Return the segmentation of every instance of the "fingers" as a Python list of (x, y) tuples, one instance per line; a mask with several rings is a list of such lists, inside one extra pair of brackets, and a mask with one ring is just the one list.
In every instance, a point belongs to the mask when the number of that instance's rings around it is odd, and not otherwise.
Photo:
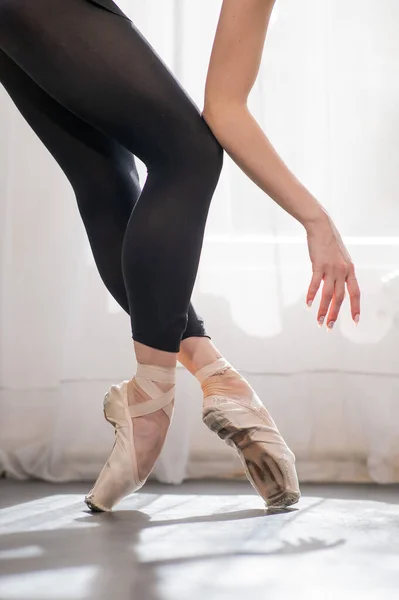
[(327, 320), (327, 328), (331, 330), (334, 326), (337, 320), (341, 306), (345, 297), (345, 278), (341, 278), (335, 281), (335, 286), (334, 293)]
[(322, 326), (325, 321), (326, 316), (334, 294), (335, 283), (333, 275), (327, 275), (324, 279), (323, 289), (322, 296), (317, 317), (319, 325)]
[(347, 289), (350, 297), (351, 312), (353, 320), (357, 324), (360, 318), (360, 305), (361, 295), (360, 290), (355, 273), (353, 266), (349, 275), (346, 280)]
[(309, 307), (314, 299), (320, 287), (322, 279), (324, 280), (322, 296), (317, 317), (318, 322), (321, 327), (325, 322), (328, 329), (332, 330), (336, 322), (345, 297), (345, 283), (347, 288), (350, 299), (352, 317), (356, 324), (360, 321), (360, 300), (361, 296), (359, 287), (353, 265), (347, 266), (343, 265), (331, 273), (323, 273), (323, 270), (318, 270), (314, 272), (307, 296), (307, 303)]
[(324, 271), (323, 269), (314, 269), (313, 275), (308, 291), (306, 302), (309, 307), (311, 306), (317, 294), (323, 279)]

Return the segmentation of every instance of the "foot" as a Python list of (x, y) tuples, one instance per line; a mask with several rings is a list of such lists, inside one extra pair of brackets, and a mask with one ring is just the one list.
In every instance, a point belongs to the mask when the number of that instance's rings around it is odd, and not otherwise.
[(196, 375), (201, 383), (204, 394), (203, 419), (205, 424), (230, 446), (236, 449), (245, 468), (248, 479), (256, 490), (264, 499), (268, 506), (288, 506), (298, 501), (300, 495), (295, 466), (295, 457), (285, 442), (271, 416), (247, 381), (223, 359), (219, 359), (199, 371)]
[(111, 511), (114, 505), (128, 495), (140, 489), (151, 472), (163, 446), (173, 410), (175, 379), (175, 368), (157, 367), (139, 364), (136, 375), (132, 380), (112, 387), (104, 399), (104, 416), (115, 428), (115, 442), (111, 453), (93, 488), (84, 501), (92, 511)]

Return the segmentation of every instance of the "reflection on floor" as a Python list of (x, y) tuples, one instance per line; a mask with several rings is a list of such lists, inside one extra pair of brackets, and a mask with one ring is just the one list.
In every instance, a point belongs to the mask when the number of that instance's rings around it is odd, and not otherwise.
[(81, 500), (88, 484), (55, 485), (33, 482), (11, 482), (0, 479), (0, 599), (5, 600), (268, 600), (336, 599), (389, 600), (399, 598), (399, 486), (303, 486), (303, 499), (297, 507), (283, 513), (269, 514), (263, 510), (261, 502), (245, 483), (190, 482), (178, 487), (148, 483), (144, 491), (128, 498), (110, 515), (90, 515)]

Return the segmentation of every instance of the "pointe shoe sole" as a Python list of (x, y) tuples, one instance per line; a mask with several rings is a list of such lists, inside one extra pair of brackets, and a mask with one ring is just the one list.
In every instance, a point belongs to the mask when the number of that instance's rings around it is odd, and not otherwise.
[[(298, 502), (301, 496), (300, 492), (292, 488), (288, 483), (289, 475), (288, 468), (284, 458), (278, 460), (269, 453), (265, 443), (248, 442), (245, 431), (227, 419), (223, 412), (219, 408), (211, 407), (203, 412), (203, 421), (208, 428), (216, 434), (231, 447), (235, 448), (244, 467), (247, 478), (256, 491), (264, 500), (267, 508), (286, 508)], [(246, 458), (243, 453), (243, 449), (250, 449), (251, 458)], [(257, 477), (261, 481), (262, 493), (254, 481)]]

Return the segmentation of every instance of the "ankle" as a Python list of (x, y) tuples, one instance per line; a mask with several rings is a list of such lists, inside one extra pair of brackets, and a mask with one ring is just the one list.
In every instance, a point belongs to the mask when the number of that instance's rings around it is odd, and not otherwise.
[(166, 368), (176, 368), (177, 354), (172, 352), (167, 352), (155, 349), (144, 345), (138, 342), (134, 342), (135, 352), (138, 366), (141, 365)]
[(203, 388), (204, 383), (208, 381), (217, 376), (220, 376), (227, 372), (235, 371), (225, 358), (220, 358), (207, 364), (200, 369), (195, 372), (195, 377), (200, 383)]
[(175, 388), (176, 378), (176, 367), (168, 367), (149, 365), (138, 363), (136, 373), (132, 379), (128, 382), (128, 404), (134, 404), (142, 402), (146, 402), (150, 399), (154, 399), (158, 395), (166, 394)]
[(194, 377), (198, 371), (210, 364), (223, 357), (210, 340), (209, 338), (200, 338), (187, 338), (181, 342), (180, 351), (178, 355), (178, 360)]
[(204, 403), (209, 398), (214, 399), (216, 397), (233, 399), (238, 401), (242, 404), (250, 404), (254, 395), (254, 391), (248, 382), (224, 359), (220, 359), (205, 367), (196, 373), (196, 377), (200, 383), (204, 397)]
[(160, 381), (175, 382), (176, 372), (176, 366), (166, 366), (150, 364), (145, 364), (141, 362), (138, 362), (134, 378), (139, 378), (156, 381)]

